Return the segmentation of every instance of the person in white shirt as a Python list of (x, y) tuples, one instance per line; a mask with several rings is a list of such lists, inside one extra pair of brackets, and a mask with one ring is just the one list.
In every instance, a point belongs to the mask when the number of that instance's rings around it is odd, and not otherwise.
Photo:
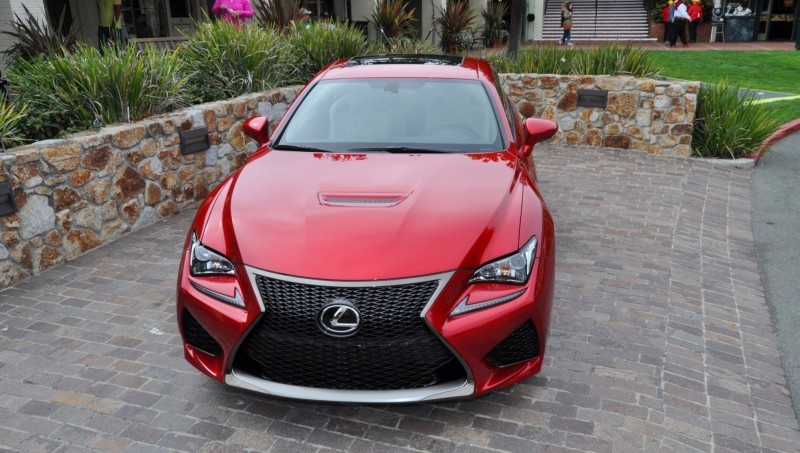
[(684, 48), (687, 47), (686, 34), (686, 25), (687, 21), (692, 21), (688, 13), (686, 3), (684, 0), (677, 0), (675, 4), (675, 11), (671, 30), (670, 47), (675, 47), (677, 39), (679, 38)]

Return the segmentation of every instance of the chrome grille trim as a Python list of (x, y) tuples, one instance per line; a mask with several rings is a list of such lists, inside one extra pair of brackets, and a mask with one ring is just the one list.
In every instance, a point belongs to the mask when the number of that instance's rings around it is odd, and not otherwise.
[(335, 402), (378, 403), (399, 403), (441, 400), (467, 397), (473, 395), (475, 391), (474, 378), (470, 368), (460, 354), (427, 322), (426, 315), (455, 272), (450, 272), (407, 278), (388, 280), (346, 281), (309, 279), (271, 272), (245, 265), (245, 269), (262, 314), (267, 311), (256, 281), (256, 275), (300, 284), (337, 287), (369, 287), (390, 286), (438, 280), (438, 286), (420, 314), (423, 321), (433, 333), (457, 359), (466, 372), (466, 380), (443, 383), (427, 388), (400, 390), (333, 390), (289, 385), (266, 380), (242, 371), (233, 369), (232, 365), (242, 341), (260, 320), (256, 319), (239, 342), (230, 357), (224, 382), (230, 386), (287, 398)]
[(471, 379), (465, 381), (445, 383), (426, 388), (402, 390), (333, 390), (294, 386), (267, 381), (247, 373), (232, 369), (225, 377), (225, 383), (230, 386), (287, 398), (331, 402), (375, 404), (380, 403), (405, 403), (460, 398), (468, 397), (474, 393), (474, 384)]

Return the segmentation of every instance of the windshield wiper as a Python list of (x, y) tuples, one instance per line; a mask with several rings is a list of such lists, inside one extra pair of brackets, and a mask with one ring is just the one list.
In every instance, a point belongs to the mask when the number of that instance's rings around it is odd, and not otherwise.
[(332, 151), (312, 147), (304, 146), (283, 144), (279, 144), (272, 147), (273, 150), (279, 150), (300, 151), (323, 152), (327, 153)]
[(400, 153), (451, 153), (454, 151), (443, 149), (420, 148), (403, 146), (387, 146), (385, 147), (366, 147), (349, 149), (348, 152), (377, 152)]

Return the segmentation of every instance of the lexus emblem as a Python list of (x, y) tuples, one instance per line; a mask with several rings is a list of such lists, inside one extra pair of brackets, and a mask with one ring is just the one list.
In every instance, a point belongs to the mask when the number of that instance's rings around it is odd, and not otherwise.
[(350, 302), (346, 300), (340, 299), (330, 302), (321, 308), (318, 315), (318, 324), (323, 333), (335, 337), (348, 337), (356, 333), (360, 324), (360, 314), (356, 307)]

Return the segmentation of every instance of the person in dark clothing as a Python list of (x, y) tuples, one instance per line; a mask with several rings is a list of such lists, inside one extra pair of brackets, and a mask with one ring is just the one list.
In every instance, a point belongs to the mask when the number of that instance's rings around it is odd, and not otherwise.
[(687, 21), (691, 21), (688, 13), (686, 4), (684, 0), (677, 0), (675, 4), (675, 10), (674, 19), (672, 25), (672, 35), (670, 39), (670, 47), (674, 47), (678, 38), (684, 47), (687, 47), (686, 34), (685, 30)]

